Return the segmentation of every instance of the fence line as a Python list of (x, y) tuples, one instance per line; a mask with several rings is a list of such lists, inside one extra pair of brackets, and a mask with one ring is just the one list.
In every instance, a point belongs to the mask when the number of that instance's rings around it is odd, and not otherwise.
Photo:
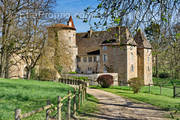
[(176, 97), (180, 97), (180, 86), (178, 86), (174, 85), (173, 88), (173, 97), (175, 98)]
[[(75, 87), (74, 93), (71, 93), (71, 91), (68, 91), (68, 95), (67, 95), (62, 98), (59, 95), (57, 98), (58, 103), (56, 107), (54, 104), (51, 104), (50, 100), (47, 100), (47, 105), (40, 108), (24, 114), (20, 113), (22, 112), (21, 109), (16, 109), (15, 112), (15, 120), (20, 120), (24, 118), (26, 118), (41, 112), (43, 111), (47, 111), (45, 112), (46, 116), (46, 120), (56, 119), (58, 120), (62, 120), (62, 106), (64, 105), (63, 102), (64, 101), (67, 99), (68, 100), (68, 104), (67, 109), (68, 109), (67, 114), (67, 120), (70, 120), (72, 116), (73, 117), (76, 118), (76, 114), (77, 110), (81, 107), (79, 106), (84, 103), (85, 98), (86, 94), (86, 89), (87, 85), (86, 82), (78, 80), (79, 85), (79, 89), (77, 91)], [(71, 116), (71, 102), (73, 100), (73, 113)], [(64, 82), (67, 82), (69, 80), (70, 84), (71, 82), (73, 83), (73, 84), (77, 82), (73, 82), (72, 81), (72, 79), (64, 79), (62, 80), (67, 80)], [(56, 111), (57, 111), (56, 115), (52, 117), (52, 116), (49, 115), (53, 112)], [(78, 109), (77, 108), (77, 103), (78, 105)], [(77, 99), (78, 97), (78, 101)], [(61, 79), (60, 80), (61, 82)]]
[[(163, 92), (163, 88), (166, 88), (172, 89), (173, 92), (172, 95), (173, 98), (178, 97), (180, 97), (180, 86), (176, 86), (176, 84), (171, 85), (172, 88), (168, 87), (165, 87), (164, 84), (165, 83), (160, 83), (162, 84), (153, 84), (143, 85), (148, 87), (148, 91), (146, 91), (150, 94), (152, 90), (151, 87), (154, 86), (158, 86), (160, 91), (159, 92), (159, 93), (161, 96)], [(128, 85), (129, 87), (129, 83), (125, 82), (127, 83), (123, 82), (122, 85)]]

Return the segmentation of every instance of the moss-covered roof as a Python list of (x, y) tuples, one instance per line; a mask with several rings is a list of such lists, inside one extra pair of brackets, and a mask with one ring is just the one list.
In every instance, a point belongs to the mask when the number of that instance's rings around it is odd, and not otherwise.
[(136, 41), (138, 49), (139, 48), (147, 48), (151, 49), (152, 47), (148, 40), (146, 38), (143, 32), (139, 29), (136, 34), (134, 38), (135, 42)]

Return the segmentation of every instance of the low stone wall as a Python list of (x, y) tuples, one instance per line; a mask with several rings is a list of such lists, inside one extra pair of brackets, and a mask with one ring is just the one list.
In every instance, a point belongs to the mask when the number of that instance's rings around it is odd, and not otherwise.
[(98, 85), (97, 80), (97, 78), (101, 75), (106, 75), (104, 74), (112, 75), (113, 76), (114, 84), (112, 85), (117, 86), (118, 86), (118, 73), (100, 73), (96, 74), (65, 74), (61, 76), (66, 77), (70, 77), (74, 76), (79, 77), (88, 77), (89, 80), (90, 78), (89, 85)]

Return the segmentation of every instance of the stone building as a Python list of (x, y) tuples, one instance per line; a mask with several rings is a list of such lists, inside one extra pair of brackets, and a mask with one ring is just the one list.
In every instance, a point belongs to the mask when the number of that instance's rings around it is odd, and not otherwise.
[[(106, 31), (93, 31), (91, 30), (87, 32), (81, 33), (77, 33), (71, 16), (67, 24), (68, 25), (61, 24), (57, 24), (48, 28), (48, 40), (47, 47), (54, 48), (58, 45), (59, 51), (54, 51), (51, 55), (59, 53), (62, 51), (64, 51), (63, 55), (59, 55), (59, 61), (61, 61), (60, 65), (62, 66), (65, 72), (70, 72), (75, 71), (82, 74), (105, 73), (118, 73), (118, 78), (119, 84), (126, 83), (130, 79), (136, 77), (141, 77), (146, 85), (152, 82), (152, 63), (151, 46), (145, 37), (143, 33), (139, 30), (135, 36), (135, 38), (130, 34), (129, 30), (125, 27), (116, 27), (110, 28)], [(64, 60), (71, 60), (71, 62), (67, 64), (63, 63)], [(55, 64), (54, 60), (50, 62)], [(68, 54), (70, 56), (67, 58), (66, 58)], [(49, 57), (53, 59), (53, 56)]]
[(40, 71), (44, 69), (52, 71), (53, 77), (54, 78), (46, 78), (49, 79), (55, 79), (59, 77), (58, 71), (58, 67), (62, 67), (62, 73), (76, 72), (82, 74), (86, 74), (109, 73), (118, 73), (118, 84), (120, 85), (127, 82), (130, 78), (139, 77), (143, 79), (145, 84), (152, 83), (152, 54), (151, 50), (152, 48), (150, 44), (146, 38), (141, 30), (138, 30), (134, 38), (130, 33), (127, 27), (114, 27), (110, 28), (105, 31), (93, 31), (91, 30), (87, 32), (81, 33), (76, 33), (76, 29), (73, 22), (72, 17), (70, 17), (67, 25), (63, 24), (56, 24), (47, 28), (48, 30), (48, 40), (44, 49), (44, 52), (40, 60)]

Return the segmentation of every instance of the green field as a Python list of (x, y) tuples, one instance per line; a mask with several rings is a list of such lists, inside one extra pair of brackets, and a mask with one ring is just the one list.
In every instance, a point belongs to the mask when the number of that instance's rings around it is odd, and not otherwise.
[[(61, 96), (62, 97), (68, 94), (68, 90), (72, 90), (74, 89), (69, 86), (64, 84), (52, 82), (46, 82), (31, 80), (14, 80), (4, 79), (0, 79), (0, 120), (10, 120), (14, 119), (14, 111), (17, 107), (18, 108), (22, 109), (22, 113), (25, 113), (30, 111), (41, 107), (47, 104), (46, 103), (46, 102), (48, 99), (52, 101), (53, 104), (57, 104), (57, 96)], [(41, 120), (45, 118), (45, 111), (27, 119), (25, 120)], [(63, 111), (67, 110), (64, 107)]]
[[(163, 82), (167, 83), (162, 87), (162, 93), (160, 96), (160, 87), (158, 86), (151, 86), (151, 92), (149, 95), (149, 87), (147, 86), (143, 87), (140, 92), (141, 93), (135, 94), (134, 94), (131, 88), (127, 86), (115, 86), (108, 88), (102, 88), (98, 86), (92, 86), (92, 88), (102, 89), (102, 90), (113, 93), (118, 95), (123, 96), (127, 98), (144, 102), (157, 106), (165, 110), (176, 110), (176, 109), (180, 111), (180, 97), (174, 98), (173, 97), (173, 91), (171, 83), (167, 81), (170, 81), (170, 79), (165, 79), (153, 78), (155, 84), (155, 82), (163, 83), (161, 82)], [(180, 82), (180, 80), (173, 80), (178, 86)]]

